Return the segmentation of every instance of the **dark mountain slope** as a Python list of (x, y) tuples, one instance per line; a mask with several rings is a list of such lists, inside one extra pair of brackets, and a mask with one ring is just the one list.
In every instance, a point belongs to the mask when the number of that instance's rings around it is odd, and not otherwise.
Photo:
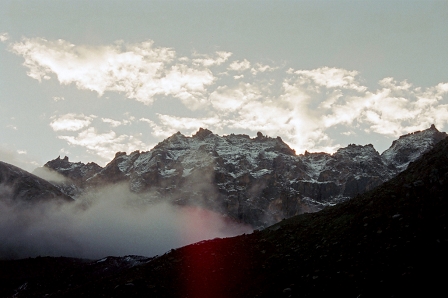
[(448, 265), (447, 253), (448, 235), (447, 227), (448, 175), (448, 140), (444, 139), (419, 160), (409, 165), (408, 169), (378, 188), (353, 199), (325, 209), (317, 213), (300, 215), (283, 221), (262, 231), (236, 237), (206, 241), (177, 249), (144, 264), (123, 270), (118, 274), (107, 276), (100, 275), (87, 281), (67, 285), (64, 280), (76, 280), (81, 271), (65, 270), (55, 279), (43, 275), (37, 280), (30, 279), (26, 287), (18, 292), (16, 297), (38, 297), (48, 293), (50, 297), (326, 297), (432, 297), (444, 292)]
[(0, 200), (4, 202), (12, 202), (16, 203), (21, 202), (35, 203), (36, 202), (50, 200), (72, 201), (74, 200), (63, 193), (51, 183), (30, 173), (12, 165), (0, 161)]

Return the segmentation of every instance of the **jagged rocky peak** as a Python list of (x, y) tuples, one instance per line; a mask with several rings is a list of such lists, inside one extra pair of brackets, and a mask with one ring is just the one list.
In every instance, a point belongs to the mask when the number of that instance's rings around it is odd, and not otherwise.
[(391, 147), (384, 151), (381, 156), (386, 163), (397, 168), (400, 172), (407, 168), (410, 162), (412, 162), (419, 158), (422, 154), (428, 151), (436, 145), (439, 142), (447, 137), (446, 132), (440, 132), (433, 123), (428, 129), (414, 132), (401, 136), (392, 143)]
[(203, 140), (208, 136), (208, 135), (213, 134), (210, 130), (201, 128), (199, 128), (198, 132), (191, 137), (196, 138)]
[(363, 145), (349, 144), (347, 147), (341, 148), (336, 151), (333, 155), (335, 157), (341, 156), (348, 158), (356, 159), (365, 158), (370, 158), (376, 156), (380, 156), (379, 152), (376, 150), (372, 144)]
[(93, 162), (90, 162), (86, 164), (79, 162), (74, 163), (69, 161), (69, 157), (65, 156), (62, 160), (59, 155), (57, 158), (48, 162), (43, 166), (45, 167), (54, 170), (63, 171), (64, 169), (69, 170), (71, 170), (75, 168), (87, 168), (93, 170), (100, 170), (101, 166)]
[[(91, 162), (85, 164), (81, 162), (70, 162), (68, 157), (66, 155), (62, 160), (59, 155), (57, 158), (48, 162), (41, 168), (36, 168), (33, 172), (33, 174), (56, 183), (56, 181), (52, 181), (54, 177), (48, 176), (48, 171), (50, 172), (54, 171), (69, 179), (65, 184), (75, 184), (79, 186), (81, 184), (94, 175), (102, 170), (102, 167), (95, 163)], [(70, 192), (70, 195), (73, 195), (73, 192)]]
[(69, 161), (69, 159), (66, 155), (62, 160), (59, 155), (57, 158), (46, 163), (44, 166), (45, 167), (53, 169), (60, 169), (69, 167), (71, 164)]
[[(266, 135), (264, 135), (260, 132), (257, 132), (257, 136), (252, 140), (261, 141), (267, 141), (272, 139), (272, 138)], [(279, 137), (277, 137), (277, 140), (282, 142), (282, 139)]]
[(183, 149), (187, 147), (187, 140), (188, 138), (178, 131), (178, 132), (172, 135), (166, 139), (158, 143), (153, 149), (153, 150), (162, 149), (160, 148), (166, 149), (168, 148), (176, 150), (177, 149)]
[(128, 154), (126, 152), (122, 152), (118, 151), (120, 152), (116, 152), (114, 159), (115, 157), (115, 159), (121, 156), (124, 156)]

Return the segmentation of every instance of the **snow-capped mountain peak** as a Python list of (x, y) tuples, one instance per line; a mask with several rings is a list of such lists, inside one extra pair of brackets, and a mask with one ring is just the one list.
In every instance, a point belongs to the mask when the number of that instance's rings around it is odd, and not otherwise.
[[(163, 200), (182, 205), (199, 205), (223, 213), (231, 218), (243, 221), (257, 227), (262, 227), (296, 214), (318, 210), (328, 205), (332, 205), (374, 188), (405, 169), (410, 162), (416, 159), (446, 136), (431, 125), (429, 129), (406, 135), (393, 142), (392, 146), (380, 155), (371, 144), (365, 145), (351, 144), (338, 150), (334, 154), (322, 153), (308, 153), (298, 155), (279, 137), (275, 138), (264, 136), (260, 131), (255, 138), (242, 134), (233, 134), (220, 136), (207, 129), (200, 128), (193, 136), (189, 137), (178, 132), (156, 145), (152, 150), (145, 152), (135, 151), (129, 154), (118, 152), (113, 160), (103, 168), (82, 163), (70, 163), (67, 158), (54, 160), (45, 165), (66, 176), (83, 182), (76, 185), (80, 190), (120, 182), (128, 185), (130, 191), (139, 194), (145, 201)], [(88, 172), (82, 170), (90, 165), (92, 170)]]
[(447, 137), (447, 133), (438, 131), (434, 124), (429, 128), (422, 131), (418, 131), (401, 136), (392, 143), (391, 147), (383, 152), (381, 156), (386, 163), (395, 166), (399, 172), (405, 170), (409, 164), (419, 158), (424, 153), (430, 150), (437, 143), (441, 140)]

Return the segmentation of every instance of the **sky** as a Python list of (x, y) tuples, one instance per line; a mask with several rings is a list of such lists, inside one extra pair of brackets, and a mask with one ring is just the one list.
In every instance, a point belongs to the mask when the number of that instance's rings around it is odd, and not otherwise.
[(200, 127), (207, 128), (217, 134), (243, 133), (253, 137), (259, 132), (272, 137), (279, 136), (298, 153), (326, 151), (330, 153), (349, 144), (373, 144), (381, 154), (400, 135), (427, 128), (433, 123), (441, 131), (447, 131), (448, 122), (448, 1), (190, 1), (186, 0), (156, 1), (18, 1), (0, 0), (0, 160), (19, 166), (30, 171), (59, 156), (68, 156), (71, 161), (95, 162), (104, 167), (118, 151), (147, 151), (159, 142), (178, 131), (187, 136), (194, 134)]

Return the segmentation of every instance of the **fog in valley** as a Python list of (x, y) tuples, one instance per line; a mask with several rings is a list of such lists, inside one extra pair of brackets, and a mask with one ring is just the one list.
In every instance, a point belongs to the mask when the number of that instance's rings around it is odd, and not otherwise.
[(180, 206), (167, 203), (160, 199), (156, 202), (147, 202), (140, 196), (129, 191), (127, 185), (116, 185), (92, 192), (79, 198), (73, 203), (56, 203), (52, 201), (32, 204), (7, 200), (8, 186), (2, 185), (0, 189), (1, 196), (0, 205), (0, 258), (21, 258), (41, 256), (61, 256), (96, 259), (108, 256), (140, 255), (145, 256), (159, 255), (171, 249), (207, 239), (226, 237), (252, 232), (252, 227), (236, 223), (220, 214), (198, 206)]

